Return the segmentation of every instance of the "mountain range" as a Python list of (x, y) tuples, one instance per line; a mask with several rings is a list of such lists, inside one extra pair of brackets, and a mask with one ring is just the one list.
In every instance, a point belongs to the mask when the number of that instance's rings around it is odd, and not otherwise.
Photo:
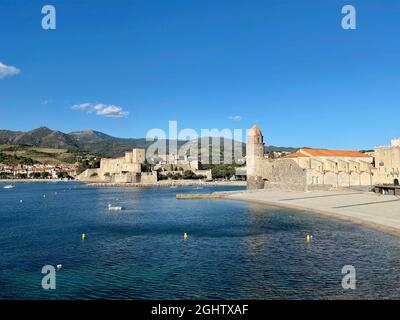
[[(65, 149), (73, 151), (86, 151), (104, 157), (114, 157), (123, 155), (125, 151), (135, 148), (146, 148), (154, 142), (148, 141), (144, 138), (122, 138), (114, 137), (98, 131), (90, 130), (77, 131), (68, 133), (64, 133), (60, 131), (52, 130), (46, 127), (41, 127), (27, 132), (20, 131), (0, 130), (0, 144), (11, 145), (19, 145), (50, 148)], [(266, 152), (273, 151), (281, 151), (294, 152), (299, 148), (286, 147), (266, 146)], [(201, 140), (197, 139), (190, 141), (177, 140), (178, 148), (187, 143), (187, 147)], [(246, 144), (236, 141), (231, 141), (231, 145), (241, 145), (244, 150)], [(222, 149), (225, 141), (221, 137), (221, 147)], [(200, 139), (208, 139), (204, 137)], [(169, 141), (167, 140), (167, 147)]]

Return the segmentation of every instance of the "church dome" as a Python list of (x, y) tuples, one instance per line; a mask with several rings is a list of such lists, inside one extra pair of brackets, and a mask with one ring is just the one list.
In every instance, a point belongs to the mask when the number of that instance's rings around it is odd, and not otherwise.
[(248, 137), (253, 136), (262, 136), (261, 130), (255, 125), (253, 125), (251, 129), (250, 128), (247, 134)]

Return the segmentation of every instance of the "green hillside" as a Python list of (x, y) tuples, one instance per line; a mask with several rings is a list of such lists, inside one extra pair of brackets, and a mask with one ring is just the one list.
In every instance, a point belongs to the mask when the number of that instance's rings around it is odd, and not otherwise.
[(31, 165), (37, 163), (53, 165), (68, 164), (72, 164), (76, 162), (80, 161), (88, 156), (88, 153), (84, 152), (74, 151), (64, 149), (48, 148), (33, 147), (17, 145), (0, 145), (0, 163), (8, 165), (16, 165), (20, 164)]

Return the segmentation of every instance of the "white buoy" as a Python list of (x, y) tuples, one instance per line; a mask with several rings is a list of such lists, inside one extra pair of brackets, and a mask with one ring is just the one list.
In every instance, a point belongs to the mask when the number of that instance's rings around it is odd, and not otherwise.
[(58, 271), (59, 270), (62, 268), (62, 264), (58, 264), (57, 267)]
[(108, 204), (108, 210), (113, 211), (121, 211), (122, 209), (122, 207), (120, 206), (112, 206), (112, 204)]

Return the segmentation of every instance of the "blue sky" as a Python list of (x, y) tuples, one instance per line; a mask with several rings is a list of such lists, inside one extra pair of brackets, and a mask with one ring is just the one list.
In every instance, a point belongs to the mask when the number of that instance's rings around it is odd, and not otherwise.
[[(361, 149), (389, 143), (390, 138), (400, 135), (400, 2), (387, 0), (340, 1), (260, 0), (239, 1), (225, 0), (117, 0), (113, 1), (95, 0), (66, 1), (0, 0), (0, 61), (4, 66), (17, 68), (21, 72), (0, 78), (0, 129), (27, 130), (44, 125), (65, 132), (90, 128), (121, 137), (143, 137), (150, 128), (168, 128), (168, 120), (177, 120), (180, 129), (223, 128), (249, 128), (254, 122), (262, 128), (267, 144), (286, 146), (304, 146), (343, 149)], [(50, 3), (57, 8), (57, 30), (46, 31), (41, 28), (41, 7)], [(342, 30), (341, 25), (341, 7), (346, 4), (355, 5), (357, 12), (357, 30)], [(97, 103), (102, 111), (109, 105), (122, 108), (122, 117), (106, 117), (107, 110), (99, 115), (91, 111)]]

